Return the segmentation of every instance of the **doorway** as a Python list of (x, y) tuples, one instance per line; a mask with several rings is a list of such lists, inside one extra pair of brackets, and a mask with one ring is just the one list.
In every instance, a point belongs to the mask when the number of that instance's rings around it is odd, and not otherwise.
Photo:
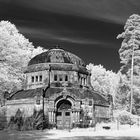
[(59, 101), (57, 105), (56, 120), (57, 128), (60, 129), (66, 129), (71, 128), (71, 105), (70, 101), (66, 100), (62, 100), (60, 101)]

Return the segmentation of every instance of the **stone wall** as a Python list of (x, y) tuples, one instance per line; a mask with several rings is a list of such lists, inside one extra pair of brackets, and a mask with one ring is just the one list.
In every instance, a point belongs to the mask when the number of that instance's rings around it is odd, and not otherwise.
[(22, 113), (23, 113), (24, 117), (28, 117), (32, 115), (34, 110), (35, 108), (35, 110), (39, 110), (42, 109), (42, 100), (41, 102), (38, 106), (38, 104), (36, 104), (36, 100), (34, 99), (22, 99), (18, 100), (14, 100), (8, 101), (6, 103), (6, 115), (8, 120), (9, 120), (11, 116), (15, 116), (16, 113), (19, 108)]
[[(44, 86), (45, 82), (46, 84), (46, 80), (48, 77), (48, 71), (37, 71), (39, 72), (26, 73), (26, 81), (27, 85), (26, 83), (26, 89), (33, 89), (38, 88)], [(41, 82), (38, 78), (38, 82), (36, 82), (36, 77), (37, 75), (39, 79), (39, 76), (42, 76), (42, 80)], [(35, 82), (32, 82), (32, 75), (35, 79), (34, 78)]]
[[(90, 85), (89, 81), (90, 77), (89, 75), (82, 74), (75, 71), (65, 71), (53, 70), (49, 73), (49, 71), (47, 70), (45, 71), (41, 71), (29, 73), (26, 73), (26, 78), (27, 82), (26, 89), (33, 89), (42, 87), (47, 85), (49, 81), (49, 75), (50, 73), (50, 83), (55, 83), (59, 82), (61, 83), (68, 82), (74, 84), (75, 86), (79, 85), (88, 86)], [(40, 82), (38, 78), (38, 82), (36, 82), (36, 77), (37, 75), (39, 79), (39, 76), (42, 76), (42, 80)], [(67, 74), (68, 80), (69, 81), (65, 81), (65, 77)], [(57, 75), (57, 81), (54, 80), (54, 76)], [(34, 82), (32, 82), (32, 77), (34, 77)], [(60, 82), (60, 77), (62, 77), (62, 79)]]

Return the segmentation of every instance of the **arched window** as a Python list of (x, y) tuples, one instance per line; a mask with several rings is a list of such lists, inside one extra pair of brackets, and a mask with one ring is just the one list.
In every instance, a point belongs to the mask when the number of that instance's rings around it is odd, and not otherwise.
[(36, 76), (36, 82), (38, 82), (38, 76)]
[(63, 76), (61, 75), (59, 75), (59, 81), (63, 81)]
[(92, 106), (93, 103), (92, 100), (89, 100), (89, 106)]
[(65, 75), (65, 81), (68, 81), (68, 75)]
[(40, 75), (39, 80), (41, 83), (42, 79), (42, 75)]
[(31, 79), (32, 82), (34, 82), (34, 76), (32, 76)]
[(39, 105), (40, 105), (40, 99), (41, 101), (40, 96), (36, 96), (36, 104)]
[(54, 81), (57, 81), (57, 75), (55, 73), (54, 77)]

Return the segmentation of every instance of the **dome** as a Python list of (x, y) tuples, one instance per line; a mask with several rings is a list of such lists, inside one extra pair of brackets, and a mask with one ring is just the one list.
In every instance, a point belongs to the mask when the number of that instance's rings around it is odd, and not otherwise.
[(83, 60), (81, 59), (77, 56), (69, 52), (62, 50), (64, 49), (59, 49), (55, 48), (57, 49), (51, 49), (38, 55), (34, 57), (29, 61), (28, 66), (35, 65), (33, 64), (48, 63), (61, 63), (74, 64), (76, 65), (85, 67), (86, 66)]

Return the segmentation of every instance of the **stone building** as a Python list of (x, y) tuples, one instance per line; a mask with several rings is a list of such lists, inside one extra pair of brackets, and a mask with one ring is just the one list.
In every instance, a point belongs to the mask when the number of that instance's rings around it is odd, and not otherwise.
[(88, 116), (89, 120), (94, 121), (95, 118), (108, 119), (110, 116), (110, 105), (108, 101), (100, 95), (93, 90), (90, 85), (90, 72), (86, 68), (86, 66), (82, 59), (75, 55), (62, 49), (54, 48), (56, 49), (51, 49), (36, 56), (30, 60), (27, 67), (25, 71), (26, 79), (26, 88), (11, 94), (10, 95), (6, 102), (7, 114), (7, 119), (14, 115), (19, 108), (25, 116), (31, 116), (34, 109), (38, 110), (43, 109), (45, 114), (49, 116), (49, 123), (54, 124), (59, 128), (64, 128), (71, 127), (75, 123), (79, 123), (82, 119), (81, 115)]

